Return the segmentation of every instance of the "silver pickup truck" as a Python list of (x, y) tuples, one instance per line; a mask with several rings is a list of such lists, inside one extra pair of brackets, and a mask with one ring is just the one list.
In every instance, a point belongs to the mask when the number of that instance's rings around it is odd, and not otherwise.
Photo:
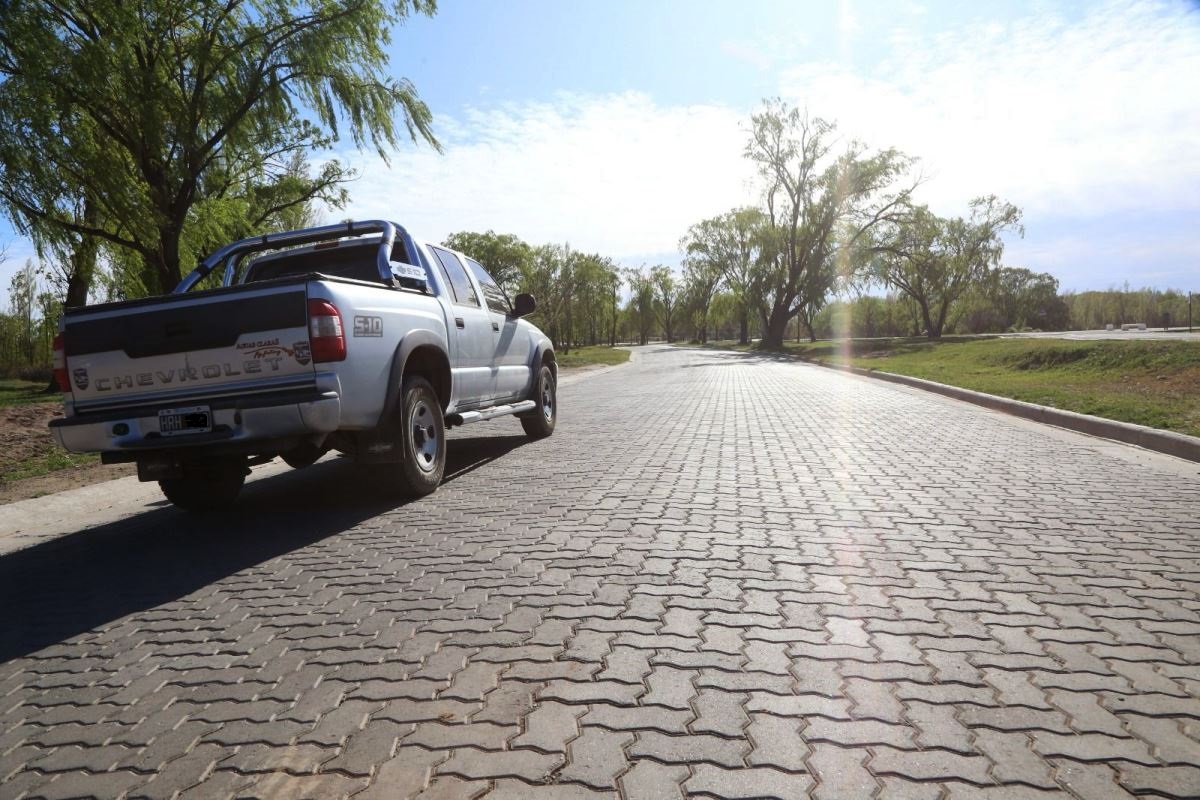
[[(529, 437), (551, 435), (557, 416), (555, 355), (548, 337), (522, 317), (535, 311), (534, 297), (519, 293), (512, 302), (478, 262), (444, 247), (415, 241), (399, 224), (383, 221), (363, 221), (271, 234), (232, 243), (205, 259), (170, 295), (86, 307), (67, 312), (55, 343), (56, 375), (64, 392), (65, 416), (50, 423), (58, 442), (70, 452), (100, 452), (104, 463), (136, 462), (141, 481), (156, 480), (171, 503), (193, 512), (231, 505), (252, 465), (280, 457), (294, 468), (310, 465), (332, 448), (363, 462), (377, 462), (396, 489), (410, 495), (430, 494), (442, 480), (446, 456), (445, 428), (504, 415), (517, 415)], [(216, 269), (222, 269), (223, 287), (189, 291)]]

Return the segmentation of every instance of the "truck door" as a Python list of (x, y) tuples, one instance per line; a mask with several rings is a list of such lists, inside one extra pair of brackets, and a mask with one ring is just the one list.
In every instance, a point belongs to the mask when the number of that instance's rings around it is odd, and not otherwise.
[(495, 349), (496, 383), (495, 397), (498, 402), (528, 397), (531, 379), (530, 365), (531, 345), (528, 327), (520, 325), (518, 319), (511, 316), (511, 306), (505, 292), (478, 262), (467, 257), (467, 264), (478, 283), (489, 310), (493, 329), (497, 334)]
[(429, 249), (440, 263), (448, 280), (453, 300), (449, 324), (456, 328), (451, 334), (457, 338), (457, 362), (452, 365), (453, 380), (459, 391), (459, 407), (468, 408), (490, 403), (495, 394), (495, 378), (494, 369), (495, 335), (488, 309), (484, 307), (459, 258), (450, 251), (430, 245)]

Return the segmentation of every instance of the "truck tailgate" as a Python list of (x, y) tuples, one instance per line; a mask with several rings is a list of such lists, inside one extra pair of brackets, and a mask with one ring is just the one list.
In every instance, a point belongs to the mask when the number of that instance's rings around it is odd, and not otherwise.
[(290, 383), (311, 383), (314, 371), (309, 340), (305, 281), (296, 280), (249, 285), (193, 294), (174, 295), (89, 308), (65, 316), (63, 343), (75, 412), (157, 403), (185, 404), (189, 399), (277, 390)]

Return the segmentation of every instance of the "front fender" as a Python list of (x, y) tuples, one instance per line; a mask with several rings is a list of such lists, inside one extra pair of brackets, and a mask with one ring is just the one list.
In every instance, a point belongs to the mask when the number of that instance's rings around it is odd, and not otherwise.
[(403, 378), (409, 357), (418, 347), (427, 346), (435, 348), (444, 356), (449, 370), (449, 362), (445, 339), (428, 330), (418, 329), (405, 334), (393, 355), (389, 373), (387, 392), (379, 423), (380, 427), (386, 426), (389, 420), (395, 419), (395, 412), (400, 402)]

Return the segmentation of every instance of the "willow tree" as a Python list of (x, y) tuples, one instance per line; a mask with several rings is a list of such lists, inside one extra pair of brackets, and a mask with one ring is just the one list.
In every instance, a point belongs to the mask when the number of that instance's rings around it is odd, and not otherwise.
[[(254, 193), (254, 187), (276, 186), (296, 153), (329, 148), (346, 132), (354, 146), (372, 148), (383, 157), (405, 137), (438, 145), (431, 128), (431, 114), (409, 81), (390, 77), (387, 53), (391, 27), (415, 13), (434, 14), (435, 0), (227, 0), (221, 3), (187, 0), (0, 0), (0, 200), (20, 228), (35, 228), (43, 235), (85, 236), (137, 255), (144, 266), (146, 282), (156, 291), (170, 291), (197, 253), (245, 224), (256, 200), (268, 203), (252, 210), (263, 220), (314, 198), (337, 200), (348, 171), (334, 159), (307, 180), (291, 182), (289, 191)], [(86, 202), (88, 213), (71, 213)]]
[(877, 236), (875, 269), (879, 279), (910, 297), (919, 307), (926, 336), (930, 339), (940, 339), (956, 303), (968, 290), (981, 284), (989, 275), (990, 270), (998, 265), (1003, 252), (1002, 232), (1010, 229), (1022, 234), (1020, 209), (993, 196), (984, 196), (972, 201), (968, 217), (941, 218), (923, 206), (915, 207), (905, 216), (880, 229)]
[[(749, 340), (749, 315), (755, 304), (752, 289), (756, 268), (762, 256), (763, 232), (767, 223), (767, 216), (761, 210), (754, 208), (739, 208), (718, 216), (703, 220), (690, 227), (680, 244), (688, 259), (699, 268), (718, 271), (727, 287), (736, 297), (740, 344), (747, 344)], [(708, 295), (710, 299), (718, 286), (712, 285)]]
[(757, 165), (765, 186), (766, 225), (763, 230), (765, 256), (756, 264), (753, 286), (763, 325), (763, 348), (781, 349), (789, 321), (799, 315), (809, 326), (836, 286), (864, 263), (860, 252), (872, 228), (898, 216), (914, 186), (900, 183), (912, 161), (893, 149), (870, 152), (863, 144), (852, 140), (836, 153), (835, 125), (776, 100), (752, 118), (751, 135), (744, 154)]

